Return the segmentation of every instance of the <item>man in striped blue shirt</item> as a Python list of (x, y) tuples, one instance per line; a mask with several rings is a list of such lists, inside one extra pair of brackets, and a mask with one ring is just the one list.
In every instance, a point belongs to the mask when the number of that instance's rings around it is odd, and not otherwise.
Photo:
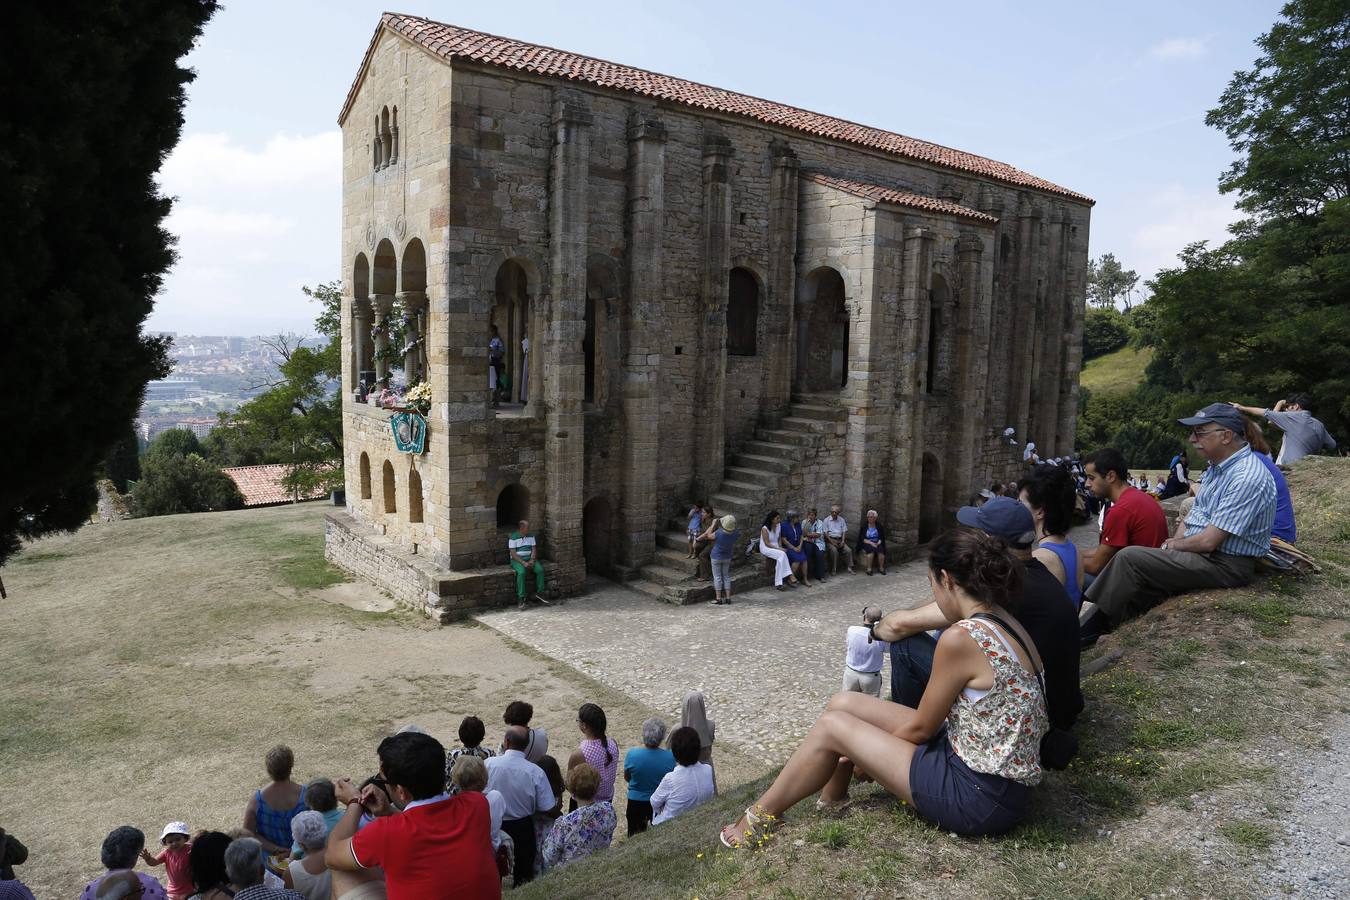
[(1253, 577), (1256, 561), (1268, 552), (1276, 505), (1276, 491), (1273, 478), (1243, 439), (1245, 424), (1240, 413), (1228, 404), (1217, 402), (1178, 422), (1190, 429), (1190, 442), (1209, 463), (1193, 507), (1161, 548), (1122, 547), (1086, 592), (1083, 615), (1084, 632), (1099, 632), (1106, 623), (1093, 619), (1095, 614), (1104, 615), (1112, 626), (1147, 610), (1166, 597), (1189, 590), (1246, 585)]

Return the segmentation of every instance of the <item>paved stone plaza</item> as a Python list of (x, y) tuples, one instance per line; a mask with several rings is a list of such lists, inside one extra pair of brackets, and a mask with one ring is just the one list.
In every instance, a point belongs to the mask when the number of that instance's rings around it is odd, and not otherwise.
[[(929, 599), (925, 561), (918, 559), (889, 569), (887, 576), (841, 575), (817, 587), (793, 589), (783, 593), (766, 587), (736, 597), (731, 607), (669, 605), (624, 586), (593, 578), (587, 594), (559, 607), (490, 612), (477, 615), (477, 620), (671, 716), (667, 724), (677, 721), (683, 692), (692, 688), (704, 691), (710, 717), (717, 722), (717, 740), (730, 741), (767, 764), (783, 763), (842, 681), (845, 627), (861, 620), (862, 607), (875, 604), (887, 611), (921, 605)], [(1076, 527), (1072, 537), (1080, 547), (1096, 546), (1096, 528)], [(635, 742), (636, 735), (615, 735), (621, 744)], [(884, 693), (889, 690), (889, 661), (883, 673)]]

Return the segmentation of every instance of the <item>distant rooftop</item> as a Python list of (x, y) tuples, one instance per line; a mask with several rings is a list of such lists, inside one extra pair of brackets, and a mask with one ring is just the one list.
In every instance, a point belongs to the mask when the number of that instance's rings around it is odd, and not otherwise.
[(737, 116), (958, 171), (1091, 204), (1090, 198), (1001, 162), (895, 133), (743, 94), (607, 61), (404, 14), (384, 13), (337, 119), (344, 124), (382, 31), (387, 28), (447, 62), (471, 62), (636, 94), (699, 109)]
[[(245, 508), (280, 504), (291, 502), (298, 498), (283, 487), (281, 482), (287, 473), (288, 466), (284, 464), (262, 465), (224, 468), (222, 471), (236, 483), (244, 497)], [(327, 490), (317, 489), (309, 493), (301, 493), (298, 500), (320, 499), (327, 494)]]

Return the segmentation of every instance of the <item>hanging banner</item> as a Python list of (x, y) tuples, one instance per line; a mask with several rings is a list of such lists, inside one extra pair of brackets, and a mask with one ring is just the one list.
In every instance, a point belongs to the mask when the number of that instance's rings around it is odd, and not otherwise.
[(400, 452), (415, 454), (424, 454), (426, 431), (426, 420), (419, 414), (407, 411), (396, 413), (390, 420), (390, 425), (397, 448)]

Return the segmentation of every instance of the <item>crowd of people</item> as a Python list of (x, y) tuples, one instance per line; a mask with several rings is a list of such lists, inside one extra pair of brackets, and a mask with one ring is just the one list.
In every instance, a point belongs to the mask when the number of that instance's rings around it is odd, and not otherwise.
[[(889, 613), (870, 605), (846, 634), (843, 684), (772, 784), (717, 840), (729, 848), (755, 846), (794, 805), (816, 794), (819, 809), (844, 808), (853, 779), (873, 780), (945, 830), (970, 835), (998, 834), (1021, 822), (1045, 769), (1063, 769), (1078, 752), (1074, 726), (1085, 704), (1079, 681), (1081, 647), (1170, 595), (1193, 589), (1244, 585), (1275, 542), (1296, 540), (1294, 514), (1282, 468), (1334, 442), (1310, 413), (1306, 397), (1293, 397), (1269, 411), (1217, 402), (1177, 421), (1208, 468), (1197, 485), (1188, 481), (1184, 453), (1168, 477), (1187, 481), (1176, 527), (1170, 531), (1159, 499), (1133, 477), (1121, 452), (1107, 447), (1081, 457), (1033, 462), (1018, 482), (985, 487), (928, 546), (929, 603)], [(562, 768), (527, 701), (507, 705), (500, 744), (488, 748), (485, 723), (466, 716), (450, 751), (420, 727), (408, 725), (379, 744), (372, 776), (294, 781), (294, 754), (278, 745), (264, 758), (269, 782), (252, 793), (233, 832), (192, 831), (180, 820), (163, 826), (157, 851), (146, 848), (144, 831), (128, 825), (112, 830), (101, 847), (104, 873), (87, 884), (80, 900), (169, 897), (173, 900), (290, 900), (500, 896), (503, 878), (517, 885), (608, 848), (619, 823), (613, 797), (620, 772), (627, 785), (626, 832), (633, 838), (705, 802), (717, 792), (712, 756), (715, 731), (699, 691), (684, 697), (680, 726), (669, 733), (660, 718), (644, 721), (639, 744), (622, 752), (599, 705), (584, 703), (577, 712), (578, 743)], [(835, 505), (828, 516), (769, 513), (749, 546), (773, 566), (779, 590), (854, 570), (855, 552), (867, 573), (886, 571), (886, 532), (871, 509), (850, 548), (848, 526)], [(729, 561), (741, 537), (736, 520), (701, 504), (689, 512), (689, 552), (714, 580), (719, 603), (732, 599)], [(0, 829), (0, 899), (33, 897), (14, 877), (28, 850)], [(1068, 534), (1085, 492), (1101, 507), (1099, 544), (1082, 554)], [(526, 574), (538, 564), (525, 521), (510, 540), (522, 599)], [(1286, 432), (1278, 461), (1251, 415), (1259, 415)], [(891, 666), (890, 696), (883, 699), (881, 673), (887, 655)], [(165, 868), (167, 886), (134, 867)]]
[[(505, 707), (501, 743), (486, 747), (486, 727), (479, 717), (465, 716), (450, 750), (418, 725), (406, 725), (377, 745), (374, 774), (360, 781), (350, 777), (319, 778), (303, 784), (293, 779), (295, 756), (288, 746), (274, 746), (263, 759), (269, 782), (250, 795), (237, 828), (192, 831), (185, 821), (172, 821), (162, 828), (158, 850), (147, 849), (145, 831), (127, 824), (113, 829), (104, 839), (99, 857), (103, 871), (81, 891), (81, 900), (228, 900), (369, 900), (373, 898), (500, 897), (504, 881), (516, 886), (610, 847), (618, 822), (614, 801), (616, 780), (621, 776), (627, 784), (626, 830), (631, 838), (689, 811), (717, 793), (712, 754), (715, 734), (701, 691), (686, 692), (679, 726), (669, 733), (662, 718), (645, 720), (639, 744), (621, 752), (600, 706), (586, 702), (577, 711), (578, 746), (566, 759), (566, 772), (549, 752), (549, 733), (531, 725), (533, 706), (519, 699)], [(28, 861), (27, 847), (0, 828), (0, 899), (33, 900), (13, 869)], [(166, 870), (164, 885), (149, 871), (136, 871), (137, 863)]]

